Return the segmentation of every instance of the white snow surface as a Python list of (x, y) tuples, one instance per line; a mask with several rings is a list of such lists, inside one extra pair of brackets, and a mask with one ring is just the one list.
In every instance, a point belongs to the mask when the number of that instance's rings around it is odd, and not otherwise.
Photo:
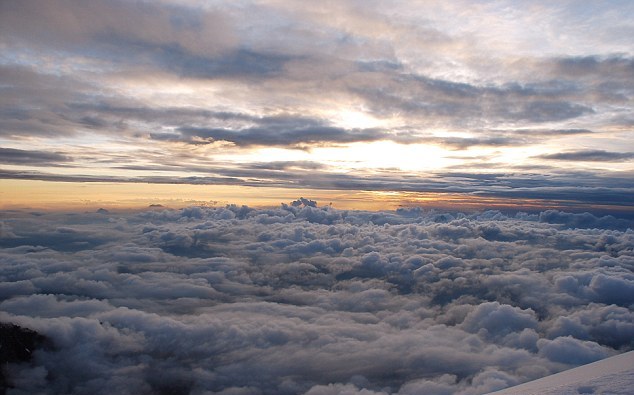
[(595, 362), (509, 388), (491, 393), (490, 395), (575, 395), (580, 394), (629, 395), (634, 394), (634, 351), (629, 352)]

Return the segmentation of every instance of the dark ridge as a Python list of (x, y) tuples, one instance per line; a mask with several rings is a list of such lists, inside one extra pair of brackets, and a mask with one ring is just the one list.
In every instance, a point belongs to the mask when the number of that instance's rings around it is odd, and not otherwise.
[(0, 323), (0, 394), (4, 395), (7, 389), (12, 388), (10, 380), (6, 375), (5, 369), (8, 363), (18, 363), (31, 361), (35, 349), (42, 346), (47, 342), (47, 338), (40, 334), (32, 330), (9, 323)]

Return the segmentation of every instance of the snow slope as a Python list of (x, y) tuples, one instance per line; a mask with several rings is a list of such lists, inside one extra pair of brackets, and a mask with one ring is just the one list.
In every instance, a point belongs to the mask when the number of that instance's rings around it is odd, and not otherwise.
[(563, 395), (592, 394), (629, 395), (634, 394), (634, 351), (626, 353), (592, 363), (559, 373), (503, 390), (494, 392), (489, 395)]

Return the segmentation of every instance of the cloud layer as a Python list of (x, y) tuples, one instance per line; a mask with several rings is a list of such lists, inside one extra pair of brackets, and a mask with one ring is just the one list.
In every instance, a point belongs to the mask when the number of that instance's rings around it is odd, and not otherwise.
[(1, 224), (0, 319), (33, 329), (51, 339), (55, 348), (36, 351), (32, 365), (9, 365), (8, 373), (15, 386), (9, 393), (27, 393), (328, 394), (482, 394), (634, 348), (634, 264), (632, 224), (629, 220), (552, 211), (535, 214), (505, 215), (494, 210), (470, 215), (406, 209), (390, 212), (344, 211), (319, 207), (307, 198), (274, 209), (253, 209), (248, 207), (159, 209), (135, 213), (51, 213), (5, 212)]

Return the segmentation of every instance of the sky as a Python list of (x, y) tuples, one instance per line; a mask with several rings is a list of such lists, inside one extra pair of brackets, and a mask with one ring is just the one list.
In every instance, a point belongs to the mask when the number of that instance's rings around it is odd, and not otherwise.
[(547, 208), (592, 211), (631, 212), (634, 193), (634, 41), (634, 4), (630, 1), (322, 1), (315, 3), (276, 0), (262, 1), (26, 1), (2, 1), (0, 9), (0, 203), (3, 208), (102, 206), (115, 207), (228, 203), (276, 205), (303, 195), (344, 208), (378, 209), (412, 205)]

